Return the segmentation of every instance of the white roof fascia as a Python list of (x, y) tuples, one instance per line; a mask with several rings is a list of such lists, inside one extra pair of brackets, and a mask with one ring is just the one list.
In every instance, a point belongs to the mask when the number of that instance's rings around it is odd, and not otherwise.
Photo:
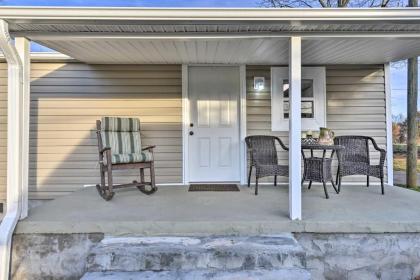
[(304, 39), (341, 38), (420, 38), (420, 32), (363, 32), (359, 31), (349, 32), (334, 32), (330, 31), (320, 32), (282, 32), (273, 32), (269, 33), (259, 32), (248, 32), (240, 34), (231, 32), (219, 33), (180, 33), (121, 33), (91, 32), (87, 33), (79, 32), (63, 32), (59, 33), (47, 32), (13, 32), (13, 37), (27, 37), (34, 41), (39, 40), (62, 40), (69, 39), (73, 41), (85, 41), (101, 39), (108, 40), (118, 39), (135, 40), (174, 40), (197, 39), (211, 40), (228, 39), (237, 39), (280, 38), (288, 38), (292, 36), (299, 36)]
[(151, 8), (91, 7), (0, 7), (0, 18), (13, 21), (21, 22), (55, 20), (56, 21), (78, 21), (82, 20), (91, 21), (154, 21), (205, 21), (209, 22), (216, 21), (314, 21), (338, 22), (349, 21), (416, 21), (420, 20), (420, 8), (327, 8), (329, 9), (321, 8)]

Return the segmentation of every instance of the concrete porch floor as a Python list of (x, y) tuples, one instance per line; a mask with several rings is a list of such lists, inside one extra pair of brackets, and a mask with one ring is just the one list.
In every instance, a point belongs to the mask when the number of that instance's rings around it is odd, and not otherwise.
[(186, 186), (161, 186), (155, 195), (147, 196), (135, 189), (118, 190), (111, 202), (104, 201), (97, 193), (95, 187), (87, 188), (45, 203), (31, 210), (29, 216), (18, 224), (16, 233), (84, 233), (97, 232), (115, 235), (211, 235), (234, 234), (243, 235), (274, 234), (282, 232), (329, 232), (356, 233), (411, 232), (420, 232), (420, 193), (397, 187), (386, 187), (386, 194), (382, 197), (379, 186), (342, 186), (342, 192), (338, 195), (329, 187), (330, 199), (325, 199), (322, 187), (315, 184), (310, 191), (305, 186), (302, 190), (303, 221), (291, 221), (288, 217), (288, 191), (286, 185), (275, 186), (261, 186), (259, 195), (255, 197), (253, 188), (241, 187), (239, 192), (188, 192)]

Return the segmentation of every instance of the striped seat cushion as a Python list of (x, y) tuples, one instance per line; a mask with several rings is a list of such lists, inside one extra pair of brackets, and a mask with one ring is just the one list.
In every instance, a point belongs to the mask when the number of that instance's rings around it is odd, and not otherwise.
[(148, 151), (144, 151), (144, 152), (137, 153), (121, 154), (112, 154), (112, 164), (127, 163), (129, 163), (148, 162), (153, 160), (152, 154)]

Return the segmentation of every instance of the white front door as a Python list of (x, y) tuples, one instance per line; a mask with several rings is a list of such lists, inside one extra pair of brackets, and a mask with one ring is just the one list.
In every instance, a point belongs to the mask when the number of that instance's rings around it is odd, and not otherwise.
[(239, 67), (227, 66), (190, 66), (188, 72), (188, 92), (190, 108), (189, 145), (189, 182), (216, 182), (239, 181), (240, 177), (239, 162), (239, 135), (238, 104), (240, 89)]

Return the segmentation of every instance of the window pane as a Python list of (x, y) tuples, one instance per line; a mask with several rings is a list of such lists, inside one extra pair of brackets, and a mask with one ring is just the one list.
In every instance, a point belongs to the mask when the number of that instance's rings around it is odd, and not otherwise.
[[(301, 104), (301, 117), (304, 118), (314, 118), (314, 105), (313, 101), (302, 101)], [(284, 101), (284, 118), (289, 118), (289, 101)]]
[[(301, 117), (304, 118), (314, 118), (314, 104), (313, 100), (303, 100), (305, 101), (301, 101)], [(314, 97), (313, 86), (313, 80), (311, 79), (302, 79), (301, 90), (301, 97), (304, 98), (312, 98)], [(289, 98), (289, 83), (288, 79), (284, 79), (286, 80), (283, 80), (283, 93), (285, 100)], [(290, 101), (286, 100), (284, 102), (284, 118), (288, 118), (289, 116), (289, 102)]]
[[(311, 79), (302, 79), (301, 84), (301, 92), (302, 92), (301, 96), (304, 97), (309, 98), (314, 96), (313, 93), (313, 80)], [(283, 90), (284, 98), (288, 98), (289, 96), (289, 83), (288, 79), (284, 79), (286, 80), (283, 80)]]
[(313, 80), (311, 79), (303, 79), (302, 82), (301, 88), (302, 92), (301, 96), (304, 97), (313, 97)]

